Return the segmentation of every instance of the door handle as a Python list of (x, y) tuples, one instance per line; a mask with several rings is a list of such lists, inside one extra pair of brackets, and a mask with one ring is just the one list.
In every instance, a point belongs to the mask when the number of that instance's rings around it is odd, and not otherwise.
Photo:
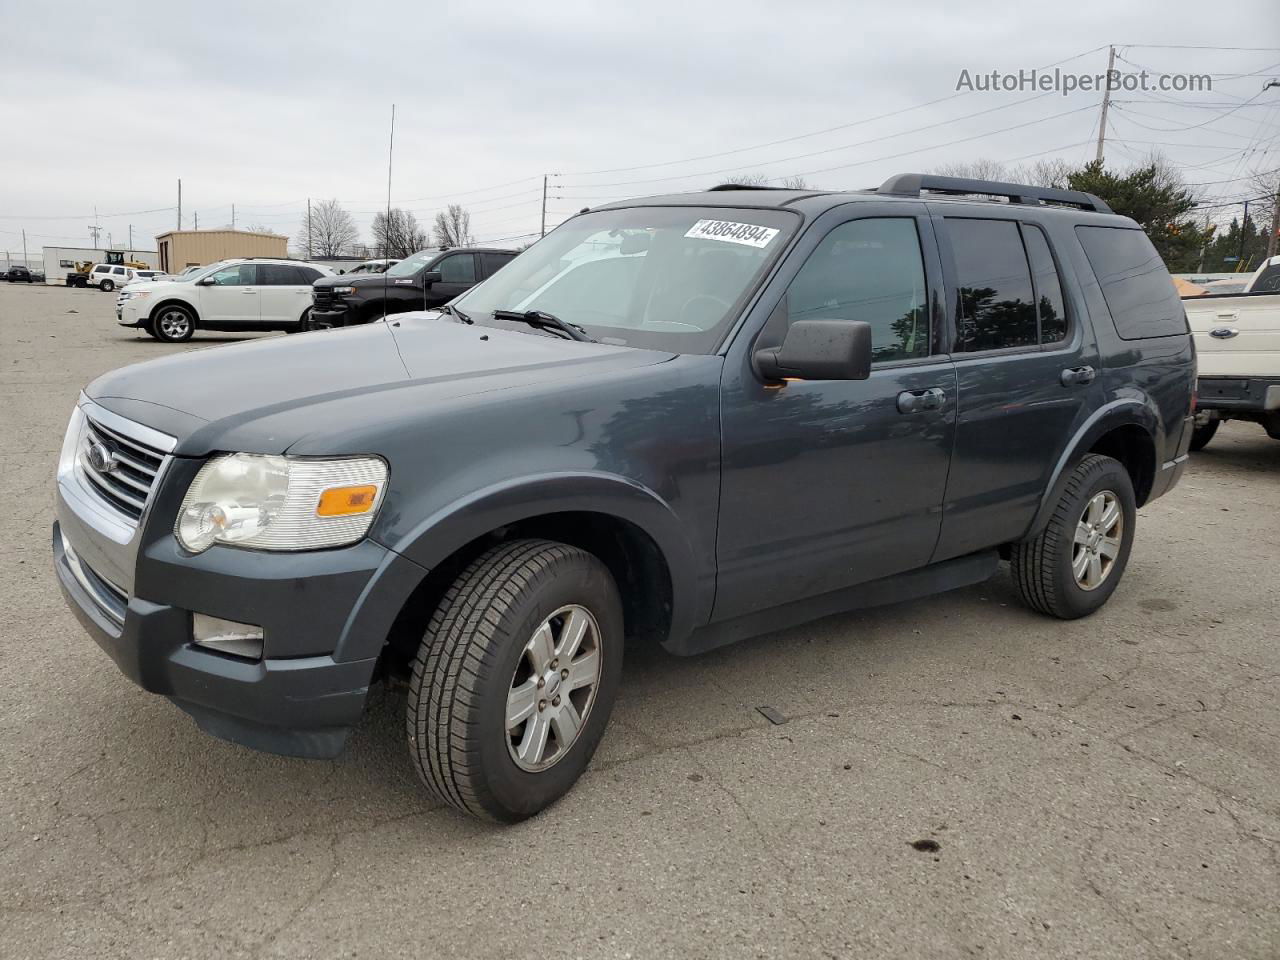
[(935, 387), (922, 390), (916, 390), (902, 391), (897, 398), (897, 407), (900, 413), (907, 414), (939, 409), (945, 404), (945, 391), (941, 388)]
[(1094, 368), (1086, 365), (1081, 367), (1064, 369), (1060, 375), (1060, 381), (1063, 386), (1086, 385), (1093, 382), (1096, 376)]
[(241, 290), (241, 294), (253, 294), (257, 293), (256, 289), (249, 288), (245, 288)]

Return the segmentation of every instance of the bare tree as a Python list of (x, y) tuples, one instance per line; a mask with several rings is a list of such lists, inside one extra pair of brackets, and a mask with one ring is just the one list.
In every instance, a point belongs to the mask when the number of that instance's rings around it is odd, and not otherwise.
[(1007, 171), (1003, 163), (985, 158), (979, 158), (973, 161), (945, 164), (932, 169), (930, 173), (942, 176), (971, 179), (1000, 181), (1006, 179)]
[(808, 189), (809, 185), (804, 177), (799, 175), (793, 175), (782, 179), (781, 186), (787, 189), (798, 190)]
[(1254, 217), (1253, 209), (1257, 210), (1257, 222), (1269, 233), (1264, 255), (1268, 258), (1276, 255), (1280, 240), (1277, 235), (1280, 230), (1280, 173), (1273, 170), (1265, 172), (1257, 171), (1253, 172), (1248, 182), (1252, 195), (1261, 198), (1250, 202), (1250, 218)]
[(382, 257), (389, 258), (404, 258), (428, 245), (427, 233), (419, 225), (413, 213), (399, 208), (393, 208), (388, 212), (378, 212), (374, 217), (371, 228), (372, 235)]
[(1029, 184), (1049, 188), (1066, 189), (1069, 175), (1077, 168), (1063, 158), (1039, 159), (1031, 164), (1012, 168), (1008, 175), (1012, 182)]
[(730, 184), (749, 187), (754, 186), (769, 186), (770, 179), (767, 174), (760, 172), (754, 173), (745, 173), (734, 175), (723, 181), (726, 184)]
[(469, 246), (475, 242), (470, 230), (470, 215), (460, 204), (449, 204), (446, 210), (437, 213), (434, 222), (434, 232), (437, 243), (442, 249)]
[(310, 257), (329, 258), (339, 256), (358, 239), (358, 231), (353, 217), (334, 199), (311, 204), (310, 223), (304, 218), (294, 242), (298, 248), (309, 252)]

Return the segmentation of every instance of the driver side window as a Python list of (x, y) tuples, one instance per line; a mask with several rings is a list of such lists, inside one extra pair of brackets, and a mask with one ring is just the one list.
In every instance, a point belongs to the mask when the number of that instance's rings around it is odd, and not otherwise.
[(928, 298), (919, 237), (914, 219), (906, 218), (865, 218), (837, 226), (822, 240), (791, 283), (787, 296), (788, 321), (826, 319), (863, 321), (871, 325), (873, 363), (928, 356), (930, 349)]
[(255, 281), (254, 276), (255, 265), (246, 263), (231, 266), (215, 272), (211, 277), (214, 285), (224, 286), (253, 285)]
[(457, 254), (444, 259), (435, 267), (441, 273), (441, 283), (460, 283), (471, 284), (476, 281), (473, 254)]

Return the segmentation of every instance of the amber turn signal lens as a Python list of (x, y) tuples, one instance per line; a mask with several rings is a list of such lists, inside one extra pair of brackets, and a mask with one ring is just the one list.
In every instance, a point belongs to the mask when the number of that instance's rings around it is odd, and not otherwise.
[(326, 517), (346, 516), (366, 513), (373, 509), (378, 487), (371, 485), (365, 485), (329, 488), (321, 494), (316, 510), (317, 516)]

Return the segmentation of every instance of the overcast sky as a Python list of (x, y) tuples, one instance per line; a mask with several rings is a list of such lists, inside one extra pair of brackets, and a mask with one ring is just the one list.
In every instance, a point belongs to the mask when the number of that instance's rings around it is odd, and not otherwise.
[[(681, 3), (355, 3), (82, 4), (0, 1), (0, 247), (19, 248), (25, 226), (29, 247), (87, 242), (92, 215), (121, 247), (132, 223), (135, 247), (154, 248), (153, 235), (175, 226), (177, 179), (183, 180), (183, 226), (224, 226), (235, 203), (237, 224), (296, 234), (309, 198), (339, 198), (356, 216), (366, 240), (369, 219), (386, 201), (388, 126), (392, 102), (397, 116), (392, 201), (427, 220), (450, 199), (469, 207), (477, 240), (515, 238), (538, 231), (543, 173), (553, 173), (548, 222), (607, 199), (708, 187), (735, 172), (805, 176), (811, 186), (865, 188), (893, 174), (979, 158), (1005, 161), (1058, 156), (1081, 162), (1093, 156), (1100, 93), (1042, 94), (1032, 91), (955, 93), (960, 73), (1012, 72), (1059, 63), (1063, 69), (1096, 74), (1106, 68), (1106, 44), (1122, 44), (1120, 68), (1214, 75), (1214, 90), (1201, 93), (1120, 93), (1107, 160), (1127, 165), (1158, 146), (1211, 201), (1244, 196), (1248, 171), (1280, 168), (1280, 87), (1261, 92), (1266, 79), (1280, 76), (1280, 3), (1244, 0), (1215, 16), (1202, 0), (1141, 5), (1108, 0), (1050, 4), (779, 2)], [(1270, 50), (1174, 49), (1160, 45), (1274, 48)]]

